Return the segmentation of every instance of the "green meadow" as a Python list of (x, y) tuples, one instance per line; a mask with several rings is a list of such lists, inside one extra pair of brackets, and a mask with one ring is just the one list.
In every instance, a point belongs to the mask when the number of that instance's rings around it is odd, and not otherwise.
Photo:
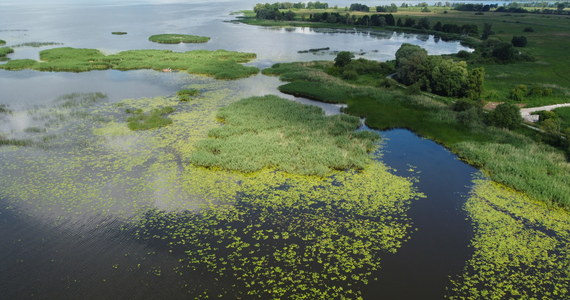
[(242, 53), (223, 50), (210, 51), (204, 50), (197, 50), (185, 52), (175, 52), (168, 50), (129, 50), (110, 55), (105, 55), (97, 49), (81, 49), (65, 47), (40, 51), (40, 61), (28, 59), (14, 60), (0, 66), (0, 69), (13, 70), (31, 69), (40, 71), (55, 72), (85, 72), (95, 70), (115, 69), (124, 71), (142, 69), (185, 71), (189, 73), (209, 76), (219, 79), (235, 79), (247, 77), (259, 73), (256, 67), (243, 66), (242, 63), (249, 62), (257, 56), (252, 53)]

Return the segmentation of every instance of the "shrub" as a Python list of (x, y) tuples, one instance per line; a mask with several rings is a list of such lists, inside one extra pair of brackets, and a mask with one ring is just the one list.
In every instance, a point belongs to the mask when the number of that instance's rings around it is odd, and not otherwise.
[(509, 99), (519, 102), (523, 100), (524, 98), (528, 93), (528, 87), (525, 85), (518, 85), (510, 91), (509, 95)]
[(520, 108), (513, 104), (509, 103), (502, 103), (497, 106), (496, 109), (491, 112), (487, 115), (487, 123), (490, 125), (501, 128), (505, 128), (512, 129), (522, 122), (522, 118), (520, 114)]
[(553, 92), (554, 91), (550, 88), (547, 88), (539, 86), (532, 86), (528, 92), (527, 95), (530, 96), (551, 96)]
[(523, 32), (534, 32), (535, 30), (534, 31), (533, 27), (525, 27), (523, 30)]
[(513, 36), (512, 41), (511, 39), (511, 44), (515, 47), (525, 47), (527, 44), (527, 38), (524, 36)]
[(356, 71), (352, 70), (345, 70), (342, 74), (342, 78), (346, 80), (354, 80), (358, 78), (358, 73)]
[(389, 89), (391, 89), (397, 87), (398, 85), (397, 81), (393, 80), (395, 79), (387, 78), (383, 78), (385, 79), (380, 80), (378, 84), (378, 87)]
[(461, 99), (463, 100), (459, 100), (452, 104), (452, 110), (457, 111), (455, 112), (460, 112), (468, 110), (477, 106), (471, 101), (465, 100)]
[(340, 67), (344, 67), (350, 63), (354, 57), (354, 55), (350, 52), (346, 51), (342, 51), (338, 53), (334, 60), (335, 62), (335, 66)]
[(477, 107), (472, 107), (470, 108), (460, 112), (456, 115), (456, 120), (461, 124), (468, 127), (474, 127), (481, 126), (483, 123), (483, 113), (481, 108)]
[(471, 53), (467, 51), (463, 50), (460, 51), (456, 54), (458, 58), (467, 59), (469, 59), (471, 57)]

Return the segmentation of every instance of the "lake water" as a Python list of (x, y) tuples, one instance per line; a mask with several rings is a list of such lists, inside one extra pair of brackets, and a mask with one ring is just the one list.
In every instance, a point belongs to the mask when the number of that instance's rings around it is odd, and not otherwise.
[[(420, 45), (433, 54), (453, 53), (467, 49), (456, 42), (437, 41), (430, 36), (366, 30), (282, 29), (262, 28), (229, 22), (232, 12), (251, 8), (258, 1), (189, 1), (74, 1), (1, 1), (0, 6), (0, 39), (8, 41), (8, 46), (29, 42), (56, 42), (71, 47), (100, 49), (106, 53), (135, 49), (167, 49), (178, 51), (223, 49), (257, 53), (257, 59), (250, 64), (263, 68), (279, 62), (322, 60), (331, 60), (335, 55), (331, 52), (316, 54), (297, 52), (306, 49), (329, 47), (332, 52), (346, 50), (362, 53), (362, 57), (384, 61), (394, 58), (394, 53), (403, 42)], [(53, 226), (53, 220), (37, 218), (18, 211), (3, 202), (0, 208), (0, 235), (2, 239), (0, 251), (0, 299), (126, 299), (189, 298), (185, 284), (209, 284), (196, 278), (188, 278), (165, 272), (156, 277), (157, 270), (172, 269), (178, 262), (179, 257), (133, 240), (127, 232), (119, 230), (123, 223), (111, 217), (85, 213), (78, 222)], [(418, 177), (417, 188), (428, 197), (412, 203), (409, 214), (417, 230), (397, 254), (384, 258), (382, 280), (369, 286), (365, 293), (367, 299), (376, 299), (379, 293), (390, 296), (406, 295), (405, 299), (440, 299), (449, 274), (460, 271), (469, 253), (467, 246), (471, 231), (461, 209), (465, 195), (476, 170), (459, 161), (442, 147), (402, 129), (381, 133), (385, 139), (382, 159), (397, 175)], [(64, 94), (100, 92), (109, 96), (105, 101), (115, 102), (122, 99), (171, 95), (184, 86), (214, 81), (183, 73), (162, 73), (149, 70), (129, 71), (97, 71), (82, 73), (50, 73), (25, 70), (17, 72), (0, 71), (1, 102), (16, 112), (52, 105), (54, 99)], [(276, 78), (258, 75), (253, 77), (223, 84), (224, 88), (243, 96), (275, 94), (303, 103), (310, 101), (280, 94), (276, 88), (282, 83)], [(211, 42), (204, 44), (162, 45), (148, 42), (148, 36), (160, 33), (184, 33), (210, 36)], [(40, 50), (49, 48), (16, 47), (11, 59), (29, 58), (37, 59)], [(15, 126), (13, 122), (7, 122), (0, 129), (4, 134), (16, 136), (25, 126)], [(339, 107), (318, 103), (329, 114), (339, 113)], [(112, 35), (111, 31), (127, 31), (127, 36)], [(336, 5), (346, 5), (347, 1), (335, 1)]]

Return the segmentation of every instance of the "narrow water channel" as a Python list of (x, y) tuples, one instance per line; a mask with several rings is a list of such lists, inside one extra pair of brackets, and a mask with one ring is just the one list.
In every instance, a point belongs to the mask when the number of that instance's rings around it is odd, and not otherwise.
[(424, 139), (405, 129), (396, 129), (387, 131), (379, 131), (384, 141), (381, 160), (393, 170), (395, 175), (418, 178), (415, 186), (427, 197), (412, 202), (409, 215), (417, 231), (413, 232), (410, 240), (403, 245), (396, 254), (384, 256), (379, 281), (370, 285), (365, 294), (365, 299), (439, 299), (443, 299), (450, 275), (459, 274), (472, 252), (468, 246), (473, 234), (471, 226), (462, 207), (470, 190), (472, 180), (479, 170), (461, 161), (452, 153), (440, 145), (430, 140)]

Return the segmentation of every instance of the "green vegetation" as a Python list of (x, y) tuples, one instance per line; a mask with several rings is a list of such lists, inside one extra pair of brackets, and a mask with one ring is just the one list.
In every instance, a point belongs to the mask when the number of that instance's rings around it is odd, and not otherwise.
[(171, 113), (175, 110), (173, 107), (165, 107), (158, 109), (153, 109), (149, 112), (145, 113), (141, 110), (126, 110), (126, 112), (134, 115), (127, 118), (128, 128), (132, 130), (148, 130), (166, 126), (172, 124), (173, 120), (164, 116)]
[(129, 33), (126, 32), (118, 31), (116, 32), (112, 32), (113, 35), (125, 35)]
[(0, 57), (4, 57), (8, 55), (9, 54), (13, 53), (15, 51), (12, 48), (8, 47), (0, 47)]
[(2, 46), (6, 44), (6, 41), (2, 40), (0, 40), (0, 46)]
[(12, 112), (8, 107), (6, 104), (0, 104), (0, 114), (11, 114)]
[(473, 256), (467, 263), (463, 274), (454, 278), (448, 292), (448, 299), (568, 299), (570, 295), (570, 247), (570, 219), (567, 211), (552, 208), (536, 202), (525, 195), (490, 181), (478, 180), (465, 207), (473, 223), (475, 230), (475, 236), (471, 243), (475, 251)]
[(158, 35), (153, 35), (149, 37), (149, 41), (157, 43), (168, 44), (191, 43), (207, 43), (210, 39), (209, 37), (197, 36), (193, 35), (175, 34), (160, 34)]
[(355, 55), (350, 52), (346, 51), (342, 51), (340, 52), (339, 52), (334, 61), (335, 61), (335, 66), (343, 68), (342, 67), (348, 66), (347, 65), (351, 62)]
[(568, 128), (570, 128), (570, 107), (561, 107), (563, 108), (558, 108), (553, 111), (556, 115), (560, 121), (560, 125), (563, 129), (567, 131)]
[(180, 101), (188, 101), (193, 97), (199, 96), (200, 92), (198, 89), (183, 89), (177, 92), (177, 96), (179, 97)]
[[(502, 13), (492, 11), (477, 15), (470, 11), (456, 10), (452, 7), (438, 6), (429, 7), (430, 13), (423, 12), (424, 5), (412, 6), (406, 4), (389, 14), (379, 14), (371, 12), (348, 12), (344, 8), (321, 10), (312, 9), (282, 8), (280, 12), (291, 9), (295, 16), (293, 20), (257, 19), (253, 13), (247, 13), (239, 20), (247, 24), (265, 26), (292, 26), (336, 28), (373, 27), (390, 30), (434, 34), (445, 40), (456, 39), (476, 48), (487, 38), (490, 42), (481, 48), (484, 55), (482, 60), (479, 54), (462, 59), (468, 60), (475, 67), (483, 67), (485, 71), (485, 88), (483, 100), (501, 102), (507, 100), (511, 90), (519, 84), (532, 85), (552, 89), (552, 95), (526, 97), (523, 103), (529, 107), (568, 102), (568, 95), (570, 91), (570, 78), (565, 75), (570, 67), (570, 61), (564, 58), (570, 45), (568, 37), (570, 30), (570, 19), (563, 15), (548, 15), (529, 13)], [(520, 48), (513, 48), (511, 43), (513, 36), (520, 36), (523, 31), (527, 40), (527, 44), (522, 55), (518, 55)], [(504, 58), (513, 60), (505, 64)]]
[(409, 85), (417, 84), (422, 89), (439, 95), (455, 97), (461, 98), (466, 97), (473, 99), (479, 99), (483, 88), (484, 69), (480, 68), (476, 68), (472, 70), (468, 70), (466, 61), (456, 62), (451, 59), (442, 58), (441, 56), (428, 56), (426, 50), (418, 46), (404, 43), (396, 53), (396, 74), (398, 79), (403, 83)]
[(40, 61), (26, 59), (10, 61), (4, 65), (0, 65), (0, 69), (13, 70), (32, 69), (40, 71), (63, 72), (80, 72), (111, 69), (124, 70), (149, 69), (160, 70), (182, 70), (190, 73), (211, 76), (217, 79), (236, 79), (250, 76), (258, 73), (258, 68), (240, 65), (255, 58), (255, 54), (234, 52), (222, 50), (211, 51), (203, 50), (198, 50), (186, 52), (175, 52), (168, 50), (130, 50), (111, 55), (104, 55), (99, 50), (70, 48), (65, 47), (40, 51)]
[(487, 119), (490, 124), (497, 127), (504, 128), (513, 129), (517, 127), (522, 122), (522, 118), (520, 113), (520, 109), (516, 105), (508, 103), (504, 103), (498, 105), (494, 110), (490, 112)]
[[(371, 127), (380, 129), (397, 128), (408, 128), (425, 137), (442, 143), (470, 163), (483, 169), (492, 179), (512, 187), (549, 204), (570, 207), (570, 165), (565, 158), (564, 153), (541, 142), (544, 135), (517, 127), (515, 132), (484, 125), (493, 119), (486, 116), (476, 102), (469, 102), (465, 105), (450, 106), (425, 95), (410, 95), (397, 88), (386, 89), (367, 85), (356, 85), (359, 79), (348, 81), (342, 80), (340, 75), (334, 76), (324, 71), (332, 67), (333, 63), (308, 63), (278, 64), (269, 69), (263, 70), (265, 74), (280, 75), (282, 80), (292, 81), (279, 89), (290, 94), (308, 97), (317, 100), (348, 104), (347, 113), (366, 118), (366, 123)], [(384, 82), (381, 76), (376, 82)], [(451, 103), (451, 98), (442, 100)], [(318, 86), (327, 88), (313, 89)]]
[(548, 138), (551, 143), (559, 145), (563, 147), (566, 146), (570, 147), (568, 142), (570, 138), (570, 107), (562, 107), (556, 109), (552, 111), (540, 111), (536, 113), (539, 117), (538, 125)]
[(11, 46), (11, 47), (15, 48), (20, 47), (32, 47), (37, 48), (46, 46), (63, 45), (63, 43), (51, 42), (25, 42), (27, 43), (23, 43)]
[(362, 169), (369, 163), (369, 152), (373, 150), (377, 136), (368, 132), (354, 132), (360, 125), (359, 119), (353, 116), (341, 115), (326, 117), (320, 108), (299, 104), (273, 96), (265, 96), (245, 99), (219, 110), (218, 116), (225, 125), (209, 132), (210, 138), (200, 143), (191, 158), (191, 162), (199, 166), (212, 167), (249, 172), (257, 171), (263, 168), (273, 168), (292, 173), (325, 176), (333, 170)]
[(190, 270), (209, 271), (221, 282), (228, 281), (233, 284), (231, 288), (223, 287), (223, 293), (213, 291), (217, 295), (226, 295), (231, 298), (330, 299), (360, 299), (362, 287), (375, 279), (381, 266), (381, 255), (395, 252), (407, 237), (408, 223), (403, 213), (406, 200), (414, 196), (409, 191), (409, 182), (391, 175), (382, 167), (375, 164), (358, 173), (348, 172), (317, 180), (313, 177), (299, 176), (284, 177), (282, 172), (267, 171), (255, 174), (253, 178), (244, 178), (238, 199), (231, 205), (216, 205), (197, 213), (170, 213), (158, 211), (148, 211), (137, 227), (137, 235), (144, 239), (167, 245), (171, 250), (182, 250), (182, 273)]

